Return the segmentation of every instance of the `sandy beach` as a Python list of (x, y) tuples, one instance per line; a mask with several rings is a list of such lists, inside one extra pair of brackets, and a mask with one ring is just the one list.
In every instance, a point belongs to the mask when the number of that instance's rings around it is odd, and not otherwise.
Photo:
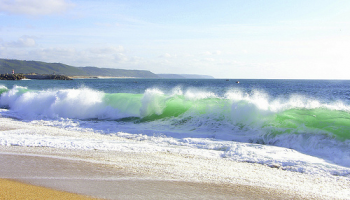
[[(350, 184), (347, 178), (332, 176), (319, 176), (287, 171), (258, 164), (236, 162), (223, 159), (209, 159), (200, 156), (162, 152), (127, 152), (103, 150), (88, 150), (22, 146), (0, 145), (0, 178), (14, 180), (24, 183), (97, 198), (110, 199), (347, 199), (350, 191)], [(24, 129), (28, 132), (33, 131), (37, 134), (69, 135), (71, 131), (50, 127), (45, 127), (29, 124), (11, 119), (1, 118), (0, 131), (9, 133), (18, 129)], [(80, 133), (80, 139), (95, 137), (93, 133)], [(97, 136), (103, 138), (108, 136)]]
[[(22, 195), (38, 195), (44, 198), (48, 195), (72, 195), (72, 198), (85, 198), (81, 196), (75, 197), (72, 193), (74, 193), (107, 199), (214, 199), (298, 199), (302, 199), (302, 196), (295, 194), (290, 194), (286, 191), (261, 187), (253, 187), (248, 185), (232, 184), (220, 184), (206, 183), (195, 181), (184, 181), (167, 177), (167, 179), (142, 172), (129, 171), (109, 164), (104, 164), (82, 160), (82, 157), (78, 156), (79, 152), (66, 152), (59, 150), (60, 152), (54, 151), (50, 156), (44, 153), (40, 153), (35, 149), (24, 147), (2, 147), (0, 157), (1, 162), (0, 177), (17, 181), (28, 184), (39, 186), (31, 188), (29, 193), (26, 184), (16, 185), (23, 191)], [(18, 195), (16, 190), (10, 190), (7, 195)], [(51, 191), (42, 187), (56, 189), (58, 194), (55, 194)], [(8, 182), (1, 181), (0, 185), (8, 184)], [(65, 191), (69, 193), (60, 193), (58, 191)]]
[(25, 199), (62, 199), (85, 200), (89, 200), (95, 199), (86, 196), (60, 191), (55, 190), (48, 188), (42, 187), (26, 184), (20, 182), (9, 180), (4, 179), (0, 179), (0, 199), (18, 199), (16, 200)]

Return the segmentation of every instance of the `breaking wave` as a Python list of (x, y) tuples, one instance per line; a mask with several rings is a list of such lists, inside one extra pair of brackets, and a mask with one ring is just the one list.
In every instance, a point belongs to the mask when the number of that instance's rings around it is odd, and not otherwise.
[(345, 166), (350, 167), (350, 106), (341, 101), (325, 102), (302, 95), (294, 94), (284, 97), (272, 97), (260, 90), (255, 90), (249, 94), (239, 89), (231, 89), (223, 95), (219, 95), (214, 92), (196, 88), (189, 88), (185, 91), (180, 87), (175, 87), (168, 92), (157, 88), (150, 88), (139, 94), (129, 93), (108, 93), (83, 87), (76, 89), (31, 90), (25, 87), (15, 86), (10, 89), (0, 86), (0, 105), (15, 114), (17, 118), (25, 120), (54, 120), (65, 118), (79, 120), (115, 123), (114, 130), (109, 127), (105, 129), (98, 125), (88, 125), (92, 128), (107, 133), (129, 130), (131, 127), (139, 133), (148, 134), (161, 133), (168, 137), (184, 138), (189, 137), (211, 138), (218, 140), (233, 141), (263, 144), (291, 148), (315, 156), (321, 157), (332, 162)]

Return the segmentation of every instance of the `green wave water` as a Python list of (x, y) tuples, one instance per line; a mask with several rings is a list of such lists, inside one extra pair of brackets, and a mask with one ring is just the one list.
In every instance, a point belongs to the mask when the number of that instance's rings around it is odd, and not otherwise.
[[(350, 166), (350, 90), (350, 82), (305, 81), (251, 80), (248, 84), (243, 82), (233, 88), (226, 87), (227, 81), (217, 80), (164, 80), (127, 80), (74, 80), (69, 82), (59, 81), (30, 81), (8, 82), (0, 87), (0, 103), (2, 116), (12, 117), (18, 120), (31, 121), (67, 128), (92, 130), (102, 134), (110, 134), (125, 133), (144, 138), (164, 139), (175, 145), (193, 145), (197, 148), (232, 150), (232, 158), (243, 152), (242, 158), (246, 158), (244, 152), (232, 145), (231, 141), (239, 142), (243, 147), (248, 143), (266, 144), (266, 148), (270, 146), (278, 146), (326, 159), (344, 166)], [(221, 147), (212, 147), (211, 142), (222, 143)], [(249, 155), (249, 160), (255, 162), (256, 157)]]
[(103, 119), (123, 121), (138, 123), (159, 122), (173, 130), (179, 129), (185, 131), (223, 132), (234, 135), (236, 134), (234, 130), (246, 130), (247, 134), (259, 130), (260, 134), (275, 136), (289, 134), (317, 134), (324, 135), (343, 141), (350, 139), (350, 107), (345, 105), (337, 106), (318, 102), (302, 97), (307, 100), (291, 99), (281, 102), (274, 98), (270, 99), (268, 95), (259, 93), (255, 95), (245, 95), (241, 93), (229, 93), (221, 97), (210, 92), (165, 92), (158, 89), (148, 89), (143, 93), (106, 93), (86, 88), (70, 89), (30, 90), (25, 87), (16, 86), (11, 89), (4, 87), (0, 88), (1, 97), (0, 102), (1, 106), (30, 117), (61, 117), (83, 119)]
[[(245, 100), (233, 101), (229, 99), (221, 98), (187, 99), (184, 95), (175, 95), (169, 96), (162, 94), (157, 94), (147, 98), (144, 94), (140, 94), (119, 93), (117, 94), (106, 94), (103, 100), (107, 105), (112, 107), (125, 114), (126, 118), (130, 117), (136, 117), (132, 119), (139, 123), (143, 123), (160, 120), (163, 121), (169, 121), (169, 125), (178, 125), (199, 126), (194, 124), (198, 122), (205, 124), (211, 123), (224, 128), (231, 127), (232, 130), (235, 127), (266, 130), (266, 134), (272, 135), (293, 134), (322, 134), (343, 141), (350, 139), (350, 114), (348, 111), (332, 109), (324, 107), (312, 108), (292, 108), (275, 111), (266, 110), (259, 108), (253, 103)], [(199, 127), (193, 127), (193, 131)], [(176, 123), (173, 122), (176, 118)]]
[[(314, 133), (324, 134), (328, 134), (333, 137), (335, 137), (343, 141), (350, 138), (350, 113), (345, 111), (339, 110), (333, 110), (325, 108), (316, 108), (314, 109), (291, 109), (280, 112), (275, 114), (273, 121), (269, 125), (280, 128), (286, 128), (285, 132), (294, 133), (300, 133), (308, 131), (312, 131)], [(279, 134), (283, 134), (284, 132), (280, 132)]]

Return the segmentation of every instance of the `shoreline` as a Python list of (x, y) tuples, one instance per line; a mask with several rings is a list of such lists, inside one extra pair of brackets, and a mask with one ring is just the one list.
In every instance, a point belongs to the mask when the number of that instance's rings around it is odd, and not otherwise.
[(0, 160), (4, 161), (0, 170), (0, 179), (14, 180), (23, 183), (52, 189), (58, 191), (64, 191), (73, 194), (84, 195), (87, 199), (91, 198), (114, 199), (161, 199), (165, 197), (172, 199), (257, 199), (305, 199), (302, 195), (296, 193), (294, 194), (282, 189), (268, 188), (243, 184), (212, 183), (196, 181), (185, 181), (168, 177), (161, 177), (133, 171), (131, 172), (109, 164), (102, 164), (99, 162), (91, 162), (84, 156), (76, 156), (82, 152), (58, 150), (51, 154), (45, 153), (39, 153), (43, 150), (29, 147), (5, 147), (1, 146)]
[(121, 77), (105, 76), (68, 76), (69, 78), (74, 79), (137, 79), (137, 77)]
[[(80, 148), (70, 149), (28, 146), (18, 146), (4, 145), (0, 145), (0, 157), (1, 163), (0, 178), (14, 179), (19, 181), (51, 188), (100, 198), (115, 199), (140, 199), (146, 195), (151, 199), (166, 197), (170, 199), (181, 199), (188, 198), (211, 199), (218, 197), (222, 198), (251, 199), (347, 199), (350, 193), (350, 183), (349, 178), (333, 176), (321, 176), (288, 171), (259, 164), (230, 161), (223, 158), (218, 159), (202, 157), (197, 155), (169, 152), (129, 152), (114, 150), (78, 149)], [(31, 124), (7, 118), (0, 118), (0, 133), (5, 131), (7, 135), (18, 134), (17, 130), (24, 130), (26, 134), (41, 134), (47, 136), (55, 136), (64, 138), (77, 137), (84, 142), (90, 139), (99, 139), (100, 141), (111, 136), (88, 132), (75, 132), (58, 128)], [(114, 137), (114, 140), (129, 140), (122, 138)], [(85, 187), (79, 187), (86, 183)], [(120, 188), (116, 194), (116, 188)], [(142, 143), (142, 141), (132, 141), (137, 142)]]

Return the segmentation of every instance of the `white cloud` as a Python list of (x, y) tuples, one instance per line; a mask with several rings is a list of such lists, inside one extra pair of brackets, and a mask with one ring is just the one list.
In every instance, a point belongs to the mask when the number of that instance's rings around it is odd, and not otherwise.
[(114, 47), (103, 47), (90, 49), (89, 51), (94, 54), (113, 54), (117, 53), (124, 52), (124, 47), (119, 45), (120, 46)]
[(127, 62), (129, 59), (125, 54), (119, 53), (115, 55), (114, 58), (117, 62)]
[(32, 47), (36, 45), (36, 43), (34, 39), (33, 38), (25, 37), (24, 38), (20, 38), (19, 40), (19, 44), (25, 47)]
[(7, 47), (13, 47), (17, 48), (28, 47), (32, 47), (36, 46), (36, 42), (34, 37), (27, 36), (23, 36), (16, 41), (5, 43), (2, 44), (2, 46)]
[(212, 53), (208, 51), (207, 51), (202, 54), (203, 55), (212, 55)]
[(205, 58), (204, 61), (214, 62), (215, 60), (216, 59), (210, 58)]
[(66, 0), (0, 0), (0, 12), (4, 12), (10, 14), (32, 15), (34, 16), (39, 15), (47, 15), (52, 14), (61, 13), (74, 6), (75, 5)]
[(170, 58), (172, 56), (168, 53), (165, 53), (165, 54), (160, 57)]
[(200, 54), (202, 55), (208, 56), (213, 55), (221, 55), (222, 52), (218, 50), (214, 51), (210, 52), (212, 51), (207, 51), (203, 53)]
[(176, 58), (177, 56), (178, 55), (174, 54), (165, 53), (157, 57), (162, 58)]

